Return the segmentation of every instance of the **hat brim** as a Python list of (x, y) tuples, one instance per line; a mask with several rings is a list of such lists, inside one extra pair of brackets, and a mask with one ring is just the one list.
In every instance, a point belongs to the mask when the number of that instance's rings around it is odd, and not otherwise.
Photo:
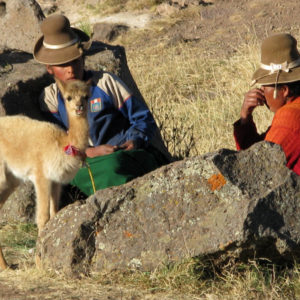
[(277, 72), (273, 73), (274, 74), (269, 74), (270, 71), (260, 68), (254, 72), (253, 76), (252, 77), (253, 82), (259, 84), (263, 85), (276, 84), (274, 83), (281, 84), (288, 83), (298, 81), (300, 81), (300, 66), (289, 70), (289, 72), (281, 71), (277, 79)]
[(33, 54), (34, 57), (37, 62), (48, 65), (59, 65), (67, 63), (74, 60), (78, 58), (83, 55), (83, 50), (88, 50), (91, 45), (91, 40), (87, 34), (80, 30), (75, 28), (70, 28), (75, 32), (79, 38), (80, 42), (72, 45), (61, 49), (51, 49), (45, 48), (43, 44), (44, 36), (41, 36), (36, 43), (34, 47)]

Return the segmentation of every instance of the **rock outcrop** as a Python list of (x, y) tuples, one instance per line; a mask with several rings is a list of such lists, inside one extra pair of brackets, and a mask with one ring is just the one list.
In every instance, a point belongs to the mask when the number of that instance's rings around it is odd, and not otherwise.
[(24, 51), (30, 53), (32, 52), (34, 43), (37, 37), (41, 35), (40, 30), (40, 23), (43, 19), (44, 15), (38, 3), (34, 0), (0, 0), (0, 26), (1, 30), (0, 37), (0, 49), (15, 49)]
[(299, 257), (300, 205), (300, 178), (285, 166), (285, 156), (278, 145), (265, 142), (254, 144), (249, 150), (238, 152), (224, 149), (204, 156), (190, 158), (170, 164), (121, 186), (99, 191), (84, 202), (71, 205), (61, 210), (55, 218), (48, 222), (38, 242), (37, 253), (45, 264), (52, 268), (71, 275), (97, 270), (128, 269), (153, 270), (162, 263), (177, 262), (188, 257), (209, 256), (223, 262), (230, 257), (243, 260), (255, 257), (264, 257), (272, 261), (289, 260)]

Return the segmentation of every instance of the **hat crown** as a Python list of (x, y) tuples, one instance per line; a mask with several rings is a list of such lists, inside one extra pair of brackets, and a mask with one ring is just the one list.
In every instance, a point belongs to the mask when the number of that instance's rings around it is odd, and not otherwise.
[(65, 16), (61, 15), (52, 15), (44, 20), (41, 25), (41, 29), (44, 36), (44, 41), (46, 44), (53, 45), (62, 45), (70, 42), (77, 38), (76, 34), (71, 30), (70, 23), (68, 19)]
[(79, 29), (71, 27), (69, 19), (63, 15), (55, 14), (44, 19), (41, 25), (41, 30), (43, 34), (36, 42), (33, 51), (33, 53), (35, 60), (43, 64), (52, 65), (59, 65), (67, 63), (81, 57), (84, 51), (88, 50), (93, 40), (83, 31)]
[(300, 55), (297, 48), (297, 42), (295, 38), (289, 34), (276, 34), (265, 39), (262, 44), (261, 49), (261, 63), (266, 65), (270, 65), (271, 63), (276, 64), (281, 64), (285, 62), (289, 63), (299, 59)]

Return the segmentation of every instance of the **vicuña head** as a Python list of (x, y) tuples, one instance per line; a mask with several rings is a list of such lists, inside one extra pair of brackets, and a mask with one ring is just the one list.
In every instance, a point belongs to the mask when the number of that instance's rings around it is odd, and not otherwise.
[(87, 105), (88, 98), (90, 97), (90, 81), (85, 82), (78, 80), (73, 80), (65, 82), (56, 79), (56, 82), (60, 90), (65, 101), (66, 110), (70, 116), (81, 116), (86, 113)]
[[(0, 210), (3, 205), (9, 196), (19, 184), (29, 179), (34, 185), (36, 193), (36, 220), (39, 232), (43, 229), (47, 221), (55, 215), (58, 210), (58, 203), (60, 195), (61, 184), (70, 182), (76, 174), (82, 164), (82, 161), (85, 157), (85, 150), (88, 145), (89, 128), (87, 118), (87, 104), (90, 93), (90, 83), (77, 80), (65, 82), (57, 81), (58, 86), (64, 99), (65, 105), (68, 115), (68, 132), (57, 125), (51, 123), (34, 120), (22, 115), (0, 117)], [(7, 264), (3, 256), (1, 246), (0, 248), (0, 269), (7, 268)]]

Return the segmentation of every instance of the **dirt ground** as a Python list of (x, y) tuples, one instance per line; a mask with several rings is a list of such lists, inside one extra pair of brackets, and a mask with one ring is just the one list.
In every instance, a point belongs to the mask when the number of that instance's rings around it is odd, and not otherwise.
[[(209, 54), (226, 56), (235, 51), (241, 42), (246, 42), (252, 38), (254, 34), (261, 40), (272, 33), (279, 32), (288, 32), (292, 34), (298, 33), (299, 29), (298, 21), (300, 9), (298, 1), (288, 0), (206, 0), (204, 1), (199, 1), (200, 13), (194, 16), (190, 16), (184, 20), (169, 28), (161, 30), (160, 39), (164, 40), (166, 44), (180, 42), (193, 42)], [(99, 22), (106, 22), (119, 23), (127, 25), (133, 30), (151, 26), (151, 21), (155, 21), (159, 18), (163, 19), (166, 16), (161, 16), (155, 11), (127, 12), (105, 17), (92, 13), (81, 5), (82, 1), (78, 0), (40, 0), (39, 2), (42, 8), (49, 7), (55, 2), (58, 7), (57, 12), (61, 12), (67, 15), (70, 19), (72, 23), (77, 23), (82, 19), (86, 19), (93, 24)], [(158, 42), (157, 37), (155, 41), (148, 40), (143, 42), (143, 46)], [(89, 0), (88, 3), (93, 1)]]
[(299, 31), (298, 19), (300, 8), (296, 1), (270, 0), (217, 0), (202, 8), (201, 17), (193, 20), (187, 20), (172, 28), (168, 34), (171, 38), (180, 32), (186, 40), (193, 40), (207, 52), (216, 55), (229, 55), (234, 52), (241, 42), (248, 42), (254, 35), (260, 40), (273, 33), (278, 32), (285, 32), (294, 33)]
[(28, 299), (40, 300), (52, 299), (59, 300), (192, 300), (207, 299), (205, 298), (199, 298), (198, 296), (178, 293), (169, 293), (157, 292), (153, 293), (141, 290), (132, 289), (121, 286), (102, 285), (97, 283), (92, 284), (84, 282), (82, 283), (78, 283), (78, 286), (74, 287), (74, 282), (70, 287), (64, 282), (54, 284), (50, 282), (37, 282), (34, 284), (27, 284), (26, 287), (21, 283), (22, 287), (18, 286), (18, 283), (12, 283), (10, 279), (10, 282), (0, 282), (0, 300), (30, 300)]
[[(299, 30), (299, 24), (300, 6), (298, 1), (289, 0), (206, 0), (199, 2), (201, 6), (201, 13), (193, 18), (188, 18), (180, 22), (172, 27), (162, 31), (161, 38), (167, 43), (185, 42), (189, 41), (202, 48), (203, 51), (211, 55), (217, 55), (226, 57), (236, 50), (238, 46), (242, 41), (246, 42), (252, 38), (254, 32), (259, 40), (274, 32), (288, 32), (294, 34), (298, 34)], [(119, 292), (107, 288), (102, 290), (100, 296), (86, 298), (86, 297), (72, 296), (70, 290), (61, 290), (61, 299), (169, 299), (169, 295), (159, 295), (158, 297), (139, 292), (135, 293), (131, 291)], [(44, 287), (40, 290), (21, 290), (16, 286), (4, 282), (0, 282), (0, 299), (51, 299), (51, 288)], [(56, 0), (60, 12), (64, 12), (69, 17), (72, 22), (77, 22), (82, 15), (86, 15), (87, 11), (83, 10), (78, 3), (83, 1), (67, 0)], [(143, 11), (139, 13), (150, 16), (140, 27), (146, 27), (151, 25), (151, 20), (157, 20), (157, 13), (150, 11)], [(52, 5), (56, 1), (50, 0), (40, 0), (39, 2), (42, 8)], [(93, 23), (102, 22), (103, 18), (94, 14), (92, 18)], [(121, 20), (114, 16), (113, 22), (118, 22), (125, 23), (124, 18)], [(142, 44), (145, 46), (158, 42), (149, 40)], [(128, 20), (133, 13), (127, 13)], [(136, 30), (137, 26), (133, 26), (132, 30)]]

